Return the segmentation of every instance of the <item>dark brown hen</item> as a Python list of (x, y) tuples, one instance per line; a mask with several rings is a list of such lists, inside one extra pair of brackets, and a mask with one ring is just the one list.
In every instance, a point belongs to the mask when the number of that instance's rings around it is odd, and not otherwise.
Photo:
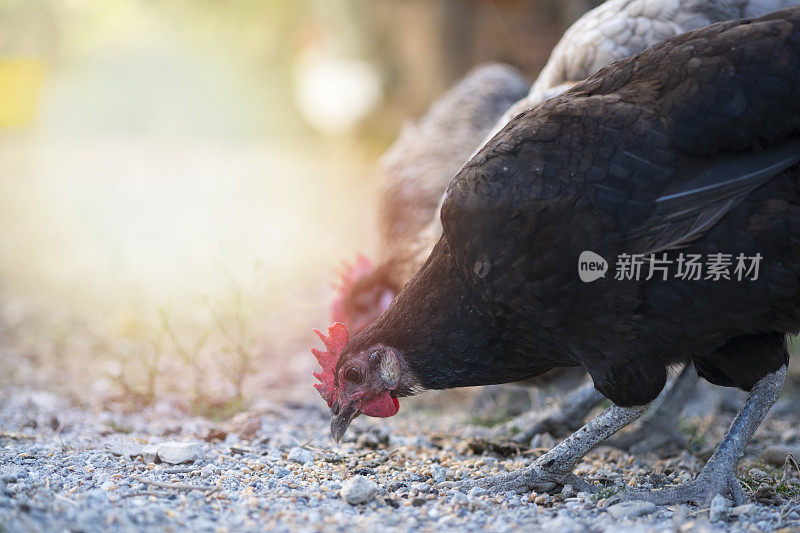
[[(638, 417), (663, 388), (669, 365), (692, 362), (700, 375), (713, 383), (752, 391), (749, 400), (701, 474), (693, 483), (660, 493), (635, 495), (662, 501), (707, 501), (719, 492), (743, 499), (734, 471), (743, 448), (779, 394), (788, 361), (785, 335), (800, 330), (800, 35), (800, 8), (791, 8), (757, 19), (722, 23), (671, 38), (631, 58), (611, 65), (571, 90), (514, 119), (465, 166), (451, 183), (442, 210), (443, 234), (424, 266), (383, 314), (344, 348), (335, 365), (332, 401), (332, 432), (338, 440), (361, 408), (423, 390), (520, 381), (560, 366), (582, 366), (591, 376), (597, 389), (616, 404), (522, 471), (479, 481), (492, 490), (549, 490), (566, 483), (587, 490), (592, 488), (571, 474), (573, 466), (590, 449)], [(691, 254), (720, 259), (719, 254), (761, 259), (758, 275), (743, 280), (705, 277), (695, 281), (659, 275), (629, 279), (610, 275), (588, 284), (575, 272), (580, 254), (590, 250), (614, 263), (636, 254), (654, 254), (646, 269), (664, 260), (675, 266)]]

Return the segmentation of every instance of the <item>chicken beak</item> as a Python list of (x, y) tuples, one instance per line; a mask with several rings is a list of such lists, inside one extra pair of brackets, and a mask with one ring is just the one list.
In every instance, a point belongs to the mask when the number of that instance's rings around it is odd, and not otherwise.
[(337, 410), (333, 410), (333, 415), (331, 421), (331, 434), (336, 443), (340, 442), (345, 433), (352, 421), (360, 412), (358, 408), (354, 402), (350, 402)]

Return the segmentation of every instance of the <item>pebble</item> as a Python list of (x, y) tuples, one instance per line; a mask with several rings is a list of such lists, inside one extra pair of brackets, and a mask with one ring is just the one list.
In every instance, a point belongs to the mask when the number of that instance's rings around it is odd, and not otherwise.
[(274, 467), (273, 475), (278, 478), (282, 478), (290, 475), (291, 473), (292, 472), (288, 469), (283, 467), (276, 467), (275, 469)]
[(657, 511), (657, 507), (653, 502), (637, 501), (625, 501), (606, 508), (608, 513), (615, 519), (632, 518), (651, 514)]
[(157, 455), (160, 460), (166, 463), (173, 464), (178, 464), (192, 462), (202, 459), (205, 455), (204, 449), (199, 443), (193, 442), (165, 442), (158, 445), (157, 450)]
[(426, 483), (419, 482), (411, 485), (411, 489), (420, 492), (425, 493), (430, 492), (431, 488), (431, 486)]
[(450, 501), (451, 505), (465, 504), (469, 502), (469, 497), (463, 493), (458, 491), (454, 491), (451, 496), (451, 500)]
[(290, 450), (287, 456), (287, 461), (299, 464), (304, 464), (312, 462), (314, 459), (314, 454), (309, 450), (299, 447), (295, 447)]
[(543, 494), (536, 496), (534, 499), (534, 503), (538, 505), (545, 505), (551, 501), (551, 496), (548, 494)]
[(780, 467), (783, 467), (787, 455), (792, 454), (800, 462), (800, 445), (774, 445), (766, 448), (761, 454), (760, 459), (764, 463)]
[(726, 498), (720, 494), (716, 494), (713, 498), (710, 505), (710, 520), (714, 522), (728, 519), (731, 508), (731, 502)]
[(387, 485), (385, 488), (387, 492), (395, 492), (405, 487), (407, 485), (404, 483), (399, 481), (395, 481)]
[(447, 475), (447, 469), (439, 465), (435, 465), (431, 467), (431, 473), (432, 477), (436, 483), (441, 483), (446, 481)]
[(105, 447), (111, 454), (130, 459), (132, 459), (138, 456), (142, 455), (143, 445), (133, 442), (122, 440), (111, 440), (105, 443)]
[(356, 475), (343, 483), (340, 493), (342, 498), (349, 504), (354, 505), (368, 503), (374, 499), (378, 489), (378, 485), (374, 482), (361, 475)]
[[(759, 483), (768, 483), (772, 481), (772, 477), (768, 474), (762, 470), (757, 468), (753, 468), (748, 471), (748, 475), (752, 478)], [(784, 464), (781, 462), (781, 466)]]
[(158, 445), (144, 445), (141, 449), (141, 455), (144, 462), (149, 464), (155, 462), (158, 455)]
[(487, 494), (487, 490), (485, 488), (481, 487), (472, 487), (468, 492), (468, 497), (472, 500), (479, 498)]
[(747, 516), (753, 514), (757, 509), (757, 505), (753, 503), (749, 503), (741, 505), (732, 508), (731, 513), (734, 516)]

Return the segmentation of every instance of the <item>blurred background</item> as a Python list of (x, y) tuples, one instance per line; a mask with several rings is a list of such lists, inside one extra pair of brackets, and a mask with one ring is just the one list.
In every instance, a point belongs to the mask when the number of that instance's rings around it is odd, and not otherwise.
[(132, 407), (165, 399), (199, 413), (223, 416), (261, 398), (297, 398), (312, 395), (311, 327), (325, 327), (337, 266), (360, 251), (370, 254), (375, 237), (374, 186), (376, 161), (397, 135), (404, 121), (417, 119), (435, 98), (475, 64), (489, 60), (508, 62), (534, 79), (566, 26), (598, 2), (587, 0), (234, 0), (0, 0), (0, 386), (32, 385), (70, 395), (84, 402)]

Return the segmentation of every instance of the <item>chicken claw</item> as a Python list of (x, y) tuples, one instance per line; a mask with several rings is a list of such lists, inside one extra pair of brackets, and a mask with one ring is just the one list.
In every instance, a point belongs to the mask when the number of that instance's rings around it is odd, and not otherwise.
[(656, 400), (647, 414), (643, 416), (636, 427), (609, 440), (608, 444), (617, 448), (630, 451), (635, 454), (657, 450), (668, 445), (673, 445), (683, 449), (687, 446), (686, 440), (677, 427), (681, 414), (699, 379), (692, 365), (686, 365), (669, 389)]
[(517, 443), (528, 444), (536, 434), (547, 433), (557, 437), (569, 434), (580, 428), (586, 415), (599, 403), (605, 398), (596, 390), (593, 383), (589, 382), (571, 392), (564, 401), (555, 406), (543, 416), (532, 420), (530, 414), (522, 415), (506, 424), (507, 427), (520, 427), (524, 425), (526, 429), (515, 434), (512, 438)]
[(572, 473), (575, 466), (585, 455), (600, 443), (641, 416), (648, 406), (624, 407), (613, 405), (540, 457), (527, 467), (514, 472), (488, 477), (478, 480), (465, 480), (456, 485), (457, 490), (466, 491), (473, 487), (481, 487), (492, 493), (512, 491), (519, 492), (548, 492), (569, 484), (579, 491), (594, 491), (593, 486)]
[(680, 486), (648, 492), (642, 491), (629, 492), (624, 495), (624, 499), (633, 499), (646, 500), (658, 504), (693, 503), (707, 506), (717, 493), (732, 499), (735, 505), (743, 504), (745, 499), (740, 483), (736, 477), (737, 464), (751, 438), (765, 416), (778, 397), (785, 379), (787, 367), (783, 366), (775, 372), (769, 374), (756, 383), (744, 405), (737, 415), (726, 434), (710, 459), (695, 480)]

